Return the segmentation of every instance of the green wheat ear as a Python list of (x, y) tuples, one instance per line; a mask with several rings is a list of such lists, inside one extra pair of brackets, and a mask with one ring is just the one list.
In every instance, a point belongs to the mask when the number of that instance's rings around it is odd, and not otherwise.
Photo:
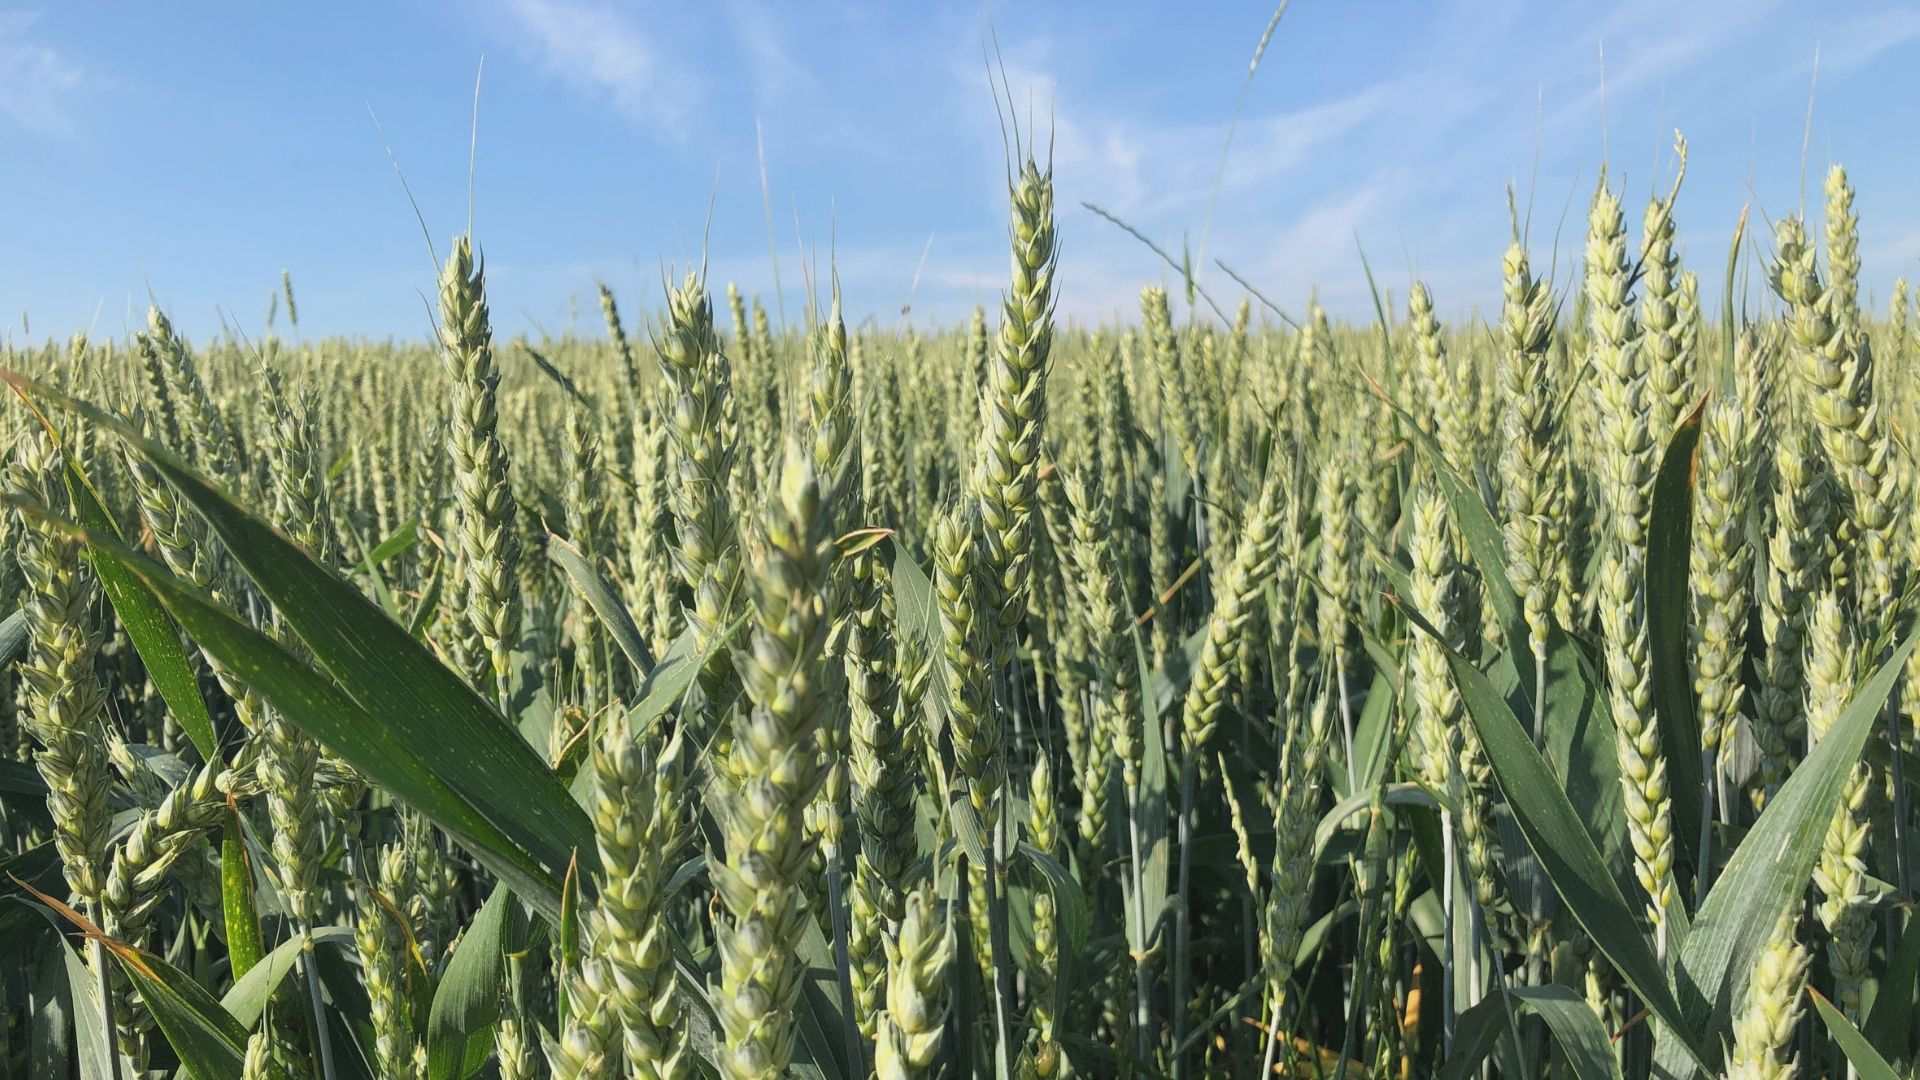
[(822, 658), (830, 625), (825, 599), (833, 542), (826, 529), (827, 511), (809, 453), (789, 439), (759, 534), (750, 550), (749, 586), (754, 610), (747, 645), (735, 653), (734, 664), (752, 707), (736, 713), (729, 769), (736, 781), (724, 820), (726, 862), (713, 868), (716, 889), (728, 914), (719, 930), (720, 980), (712, 995), (725, 1043), (717, 1065), (733, 1078), (783, 1076), (793, 1054), (794, 1009), (806, 970), (794, 954), (808, 914), (804, 879), (812, 851), (805, 834), (804, 815), (823, 778), (816, 739), (827, 703)]
[(456, 511), (456, 548), (463, 576), (464, 611), (457, 611), (472, 638), (473, 679), (498, 702), (505, 703), (509, 692), (511, 653), (517, 643), (520, 615), (517, 569), (520, 552), (517, 500), (509, 483), (509, 462), (499, 434), (499, 373), (495, 364), (483, 264), (477, 261), (469, 236), (458, 237), (442, 271), (439, 294), (441, 354), (452, 388), (447, 446), (451, 457)]

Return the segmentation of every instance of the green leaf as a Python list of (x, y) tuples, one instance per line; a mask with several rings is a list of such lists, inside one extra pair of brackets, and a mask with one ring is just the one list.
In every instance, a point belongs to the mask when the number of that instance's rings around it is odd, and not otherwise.
[(580, 893), (577, 862), (571, 866), (564, 880), (561, 902), (561, 913), (558, 925), (558, 955), (555, 966), (554, 979), (557, 1001), (556, 1030), (566, 1031), (571, 1010), (570, 991), (571, 978), (579, 970), (581, 941), (579, 922)]
[(1675, 429), (1666, 446), (1652, 492), (1646, 570), (1646, 611), (1652, 690), (1673, 805), (1672, 822), (1680, 862), (1698, 866), (1698, 833), (1704, 786), (1701, 739), (1694, 703), (1687, 626), (1689, 601), (1688, 576), (1692, 507), (1694, 454), (1700, 435), (1703, 400)]
[(426, 1035), (430, 1080), (457, 1080), (469, 1036), (485, 1030), (497, 1021), (505, 967), (506, 937), (513, 897), (504, 885), (497, 885), (458, 941), (437, 986), (430, 1009)]
[[(206, 762), (222, 760), (212, 718), (200, 691), (197, 673), (186, 652), (177, 628), (154, 596), (132, 572), (95, 549), (91, 561), (120, 623), (138, 652), (152, 682), (173, 715)], [(76, 520), (91, 531), (120, 541), (119, 530), (88, 481), (70, 456), (66, 456), (65, 479)]]
[(1023, 841), (1017, 849), (1041, 875), (1052, 895), (1064, 937), (1061, 952), (1062, 972), (1060, 978), (1065, 982), (1065, 966), (1069, 959), (1083, 954), (1090, 932), (1090, 906), (1079, 884), (1058, 860)]
[(24, 611), (15, 611), (0, 622), (0, 666), (9, 663), (22, 653), (28, 638), (28, 631)]
[(1810, 987), (1807, 992), (1828, 1030), (1861, 1080), (1902, 1080), (1899, 1075), (1888, 1061), (1878, 1053), (1861, 1032), (1824, 996)]
[(241, 1080), (248, 1034), (245, 1027), (222, 1007), (205, 988), (155, 954), (140, 953), (121, 945), (113, 950), (126, 975), (188, 1073), (198, 1080)]
[(576, 545), (549, 532), (547, 546), (548, 557), (564, 571), (572, 585), (585, 600), (631, 664), (636, 673), (649, 673), (654, 666), (654, 660), (631, 615), (602, 576)]
[[(1393, 761), (1394, 721), (1396, 696), (1389, 668), (1376, 668), (1354, 730), (1355, 777), (1360, 791), (1367, 791), (1376, 786)], [(1333, 773), (1334, 788), (1341, 794), (1355, 794), (1347, 791), (1345, 770), (1335, 769)]]
[[(628, 713), (629, 727), (638, 735), (646, 732), (678, 704), (694, 684), (707, 659), (707, 655), (695, 655), (697, 632), (690, 626), (677, 637), (665, 655), (647, 670), (638, 703)], [(742, 622), (737, 623), (716, 637), (708, 653), (724, 648)]]
[(0, 760), (0, 794), (26, 796), (21, 805), (31, 805), (27, 800), (43, 801), (49, 796), (49, 788), (35, 765), (27, 761)]
[[(1784, 912), (1799, 903), (1829, 827), (1840, 806), (1845, 787), (1887, 699), (1915, 647), (1917, 630), (1857, 689), (1841, 717), (1792, 773), (1731, 857), (1699, 913), (1681, 951), (1680, 994), (1690, 1030), (1703, 1046), (1717, 1046), (1730, 1032), (1732, 1012), (1744, 995), (1745, 983)], [(1659, 1053), (1655, 1060), (1672, 1068), (1684, 1065), (1684, 1060), (1671, 1053)]]
[(109, 1066), (112, 1043), (111, 1035), (103, 1029), (98, 980), (79, 951), (62, 941), (59, 946), (65, 958), (67, 981), (75, 1026), (81, 1080), (105, 1080), (110, 1075)]
[[(1705, 1058), (1684, 1023), (1683, 1014), (1659, 962), (1578, 814), (1507, 704), (1478, 669), (1450, 649), (1448, 660), (1503, 797), (1529, 846), (1568, 909), (1653, 1013), (1677, 1032), (1696, 1062)], [(1442, 640), (1419, 614), (1409, 611), (1409, 617), (1421, 630)]]
[(408, 521), (366, 554), (364, 560), (366, 566), (371, 570), (415, 548), (419, 542), (419, 523), (415, 521)]
[(1905, 930), (1892, 953), (1869, 1011), (1864, 1032), (1873, 1045), (1884, 1048), (1895, 1057), (1905, 1057), (1911, 1052), (1914, 1036), (1920, 1033), (1920, 1020), (1916, 1019), (1916, 997), (1920, 992), (1920, 917), (1909, 911)]
[(1454, 1052), (1438, 1073), (1439, 1080), (1466, 1080), (1474, 1074), (1502, 1036), (1509, 1032), (1509, 1019), (1529, 1012), (1543, 1019), (1578, 1080), (1620, 1080), (1621, 1075), (1608, 1034), (1585, 1000), (1565, 986), (1550, 984), (1497, 992), (1459, 1016)]
[(229, 809), (221, 837), (220, 864), (223, 925), (232, 973), (236, 980), (243, 980), (261, 960), (264, 949), (254, 895), (254, 884), (247, 851), (237, 815)]
[(203, 516), (232, 556), (339, 686), (331, 687), (245, 627), (163, 572), (123, 548), (115, 556), (141, 576), (205, 649), (219, 641), (223, 661), (295, 723), (377, 783), (427, 814), (449, 813), (452, 822), (435, 819), (505, 867), (547, 918), (558, 918), (558, 880), (574, 850), (593, 853), (591, 823), (545, 764), (478, 693), (348, 582), (318, 565), (295, 545), (243, 509), (168, 450), (91, 406), (10, 372), (0, 376), (22, 392), (79, 413), (116, 434), (145, 456), (186, 502)]
[(924, 657), (928, 658), (928, 684), (922, 696), (930, 737), (937, 737), (944, 724), (943, 704), (946, 699), (946, 683), (944, 667), (940, 660), (943, 648), (939, 609), (931, 581), (904, 545), (895, 537), (891, 579), (895, 592), (895, 623), (901, 633), (916, 639)]
[[(1316, 863), (1337, 832), (1353, 818), (1367, 811), (1375, 798), (1376, 790), (1369, 789), (1344, 798), (1325, 814), (1316, 826), (1313, 849)], [(1407, 782), (1385, 784), (1380, 796), (1385, 805), (1434, 808), (1440, 805), (1434, 795), (1418, 784)]]
[[(294, 937), (282, 943), (236, 980), (220, 1000), (220, 1006), (246, 1029), (251, 1030), (262, 1015), (276, 990), (288, 974), (295, 970), (307, 943), (302, 938)], [(345, 948), (353, 948), (353, 931), (349, 927), (335, 926), (313, 930), (308, 936), (316, 947), (324, 945)]]
[(31, 1004), (27, 1075), (38, 1077), (63, 1077), (77, 1054), (73, 1045), (75, 1025), (72, 1000), (67, 987), (67, 957), (73, 951), (60, 942), (53, 948), (37, 948), (27, 955), (37, 955), (37, 963), (26, 972), (29, 983), (38, 989)]
[[(1168, 905), (1170, 846), (1168, 812), (1171, 774), (1160, 710), (1150, 694), (1141, 693), (1142, 729), (1139, 733), (1143, 752), (1134, 828), (1139, 832), (1141, 895), (1130, 898), (1139, 908), (1140, 918), (1129, 918), (1127, 930), (1130, 944), (1136, 953), (1146, 953), (1156, 933), (1160, 919)], [(1139, 685), (1144, 688), (1151, 685), (1151, 667), (1137, 626), (1129, 628), (1140, 678)], [(1145, 925), (1146, 941), (1134, 941), (1142, 921)]]
[(467, 845), (484, 865), (520, 890), (550, 919), (559, 916), (559, 878), (552, 866), (564, 867), (572, 850), (555, 855), (529, 845), (544, 842), (517, 812), (523, 800), (540, 803), (551, 789), (571, 807), (581, 830), (580, 847), (592, 846), (591, 826), (543, 765), (524, 789), (491, 787), (484, 778), (489, 772), (518, 773), (514, 768), (494, 769), (492, 764), (517, 752), (531, 757), (531, 749), (504, 725), (471, 732), (471, 743), (446, 731), (445, 715), (408, 713), (398, 708), (370, 714), (332, 680), (306, 667), (286, 650), (225, 611), (151, 561), (113, 541), (87, 533), (98, 551), (134, 571), (156, 594), (196, 641), (284, 716), (374, 782), (411, 805)]

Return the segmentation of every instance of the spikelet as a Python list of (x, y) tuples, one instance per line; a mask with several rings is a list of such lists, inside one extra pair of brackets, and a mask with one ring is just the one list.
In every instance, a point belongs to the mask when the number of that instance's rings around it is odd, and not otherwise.
[(494, 701), (505, 703), (509, 692), (511, 653), (518, 640), (520, 605), (516, 584), (520, 551), (518, 508), (509, 480), (509, 462), (499, 433), (498, 390), (500, 376), (494, 358), (483, 262), (477, 261), (469, 236), (457, 237), (442, 272), (439, 291), (441, 355), (452, 388), (448, 442), (455, 498), (456, 544), (461, 569), (464, 610), (457, 609), (471, 638), (469, 662), (474, 683)]
[(857, 1019), (865, 1036), (872, 1038), (884, 991), (886, 970), (882, 942), (903, 916), (906, 885), (916, 857), (914, 796), (919, 772), (909, 731), (913, 713), (906, 709), (896, 670), (896, 625), (892, 618), (890, 577), (885, 563), (871, 550), (855, 556), (849, 569), (851, 603), (844, 648), (850, 718), (853, 809), (859, 835), (852, 895), (849, 950)]
[(908, 895), (899, 932), (887, 939), (888, 978), (885, 1011), (882, 1015), (874, 1052), (877, 1080), (910, 1080), (937, 1075), (941, 1044), (948, 1012), (947, 974), (953, 950), (953, 931), (939, 916), (931, 886), (923, 886)]
[(1611, 541), (1596, 589), (1603, 631), (1610, 709), (1616, 726), (1616, 743), (1635, 873), (1649, 900), (1648, 915), (1664, 946), (1665, 924), (1678, 902), (1675, 880), (1672, 806), (1652, 695), (1645, 586), (1651, 490), (1659, 449), (1649, 428), (1649, 385), (1646, 355), (1631, 304), (1631, 287), (1620, 204), (1604, 183), (1597, 189), (1591, 213), (1586, 255), (1586, 284), (1597, 378), (1601, 469)]
[(1012, 279), (1002, 304), (1002, 320), (979, 410), (982, 421), (970, 489), (980, 516), (982, 599), (997, 650), (1012, 651), (1012, 636), (1025, 611), (1031, 582), (1032, 523), (1047, 410), (1046, 379), (1053, 335), (1054, 279), (1058, 252), (1051, 167), (1043, 172), (1030, 157), (1010, 186), (1012, 259)]
[[(99, 902), (107, 879), (110, 814), (107, 800), (111, 785), (102, 730), (104, 698), (93, 667), (102, 640), (91, 619), (97, 589), (90, 572), (82, 569), (77, 542), (23, 509), (16, 555), (24, 583), (23, 598), (30, 645), (18, 667), (24, 707), (20, 721), (36, 746), (33, 761), (48, 788), (48, 806), (64, 876), (73, 894), (91, 906)], [(7, 494), (52, 514), (67, 508), (62, 476), (65, 459), (46, 436), (35, 429), (18, 440), (6, 479)]]
[[(1862, 989), (1867, 977), (1874, 926), (1871, 916), (1875, 897), (1869, 890), (1864, 863), (1870, 840), (1871, 769), (1860, 762), (1850, 772), (1834, 817), (1826, 831), (1812, 877), (1820, 898), (1815, 911), (1828, 936), (1828, 955), (1836, 986), (1836, 1001), (1851, 1021), (1861, 1022)], [(1817, 596), (1810, 621), (1807, 672), (1808, 694), (1806, 720), (1810, 747), (1824, 738), (1844, 710), (1858, 680), (1857, 645), (1837, 595), (1829, 588)]]
[(1279, 539), (1283, 482), (1289, 464), (1278, 457), (1270, 460), (1258, 499), (1244, 519), (1233, 558), (1215, 588), (1215, 604), (1208, 621), (1199, 659), (1191, 676), (1183, 703), (1181, 732), (1183, 749), (1188, 755), (1203, 754), (1214, 733), (1219, 711), (1231, 690), (1230, 678), (1237, 674), (1243, 651), (1255, 635), (1256, 620)]
[(833, 542), (825, 530), (827, 514), (809, 454), (789, 440), (761, 533), (752, 549), (749, 581), (754, 613), (748, 643), (733, 659), (752, 709), (736, 713), (730, 770), (737, 779), (725, 816), (726, 861), (711, 871), (728, 916), (718, 931), (720, 979), (712, 994), (725, 1044), (716, 1064), (730, 1078), (783, 1076), (793, 1050), (793, 1014), (805, 970), (794, 954), (808, 917), (802, 878), (811, 858), (802, 819), (822, 780), (815, 739), (827, 702), (821, 661), (829, 626), (824, 600)]
[(1805, 987), (1809, 957), (1807, 951), (1796, 942), (1793, 918), (1783, 917), (1762, 951), (1748, 981), (1745, 1004), (1733, 1023), (1733, 1043), (1726, 1074), (1727, 1080), (1789, 1080), (1798, 1075), (1798, 1060), (1791, 1050), (1802, 1013), (1800, 1000)]

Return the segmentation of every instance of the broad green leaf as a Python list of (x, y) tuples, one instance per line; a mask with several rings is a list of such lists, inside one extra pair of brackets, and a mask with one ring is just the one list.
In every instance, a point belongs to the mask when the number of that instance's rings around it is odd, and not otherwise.
[(895, 624), (901, 633), (914, 638), (928, 662), (928, 680), (922, 699), (930, 737), (937, 738), (944, 725), (944, 702), (946, 698), (945, 671), (940, 659), (943, 654), (942, 634), (937, 599), (931, 580), (911, 555), (906, 546), (896, 537), (893, 542), (894, 550), (891, 579), (895, 593)]
[(570, 865), (563, 883), (560, 918), (558, 924), (558, 955), (555, 962), (554, 978), (557, 1007), (556, 1030), (566, 1031), (571, 1011), (570, 991), (572, 976), (579, 971), (581, 941), (579, 921), (580, 892), (579, 887), (578, 862)]
[(1052, 856), (1041, 851), (1023, 840), (1016, 847), (1017, 854), (1028, 860), (1044, 881), (1053, 898), (1063, 937), (1063, 949), (1078, 956), (1086, 947), (1091, 928), (1089, 903), (1079, 883), (1065, 866)]
[(1911, 1052), (1914, 1039), (1920, 1032), (1920, 1004), (1915, 1001), (1920, 992), (1920, 917), (1909, 911), (1906, 917), (1906, 927), (1897, 944), (1890, 952), (1890, 959), (1868, 1013), (1864, 1032), (1871, 1043), (1896, 1057), (1905, 1057)]
[(366, 554), (364, 562), (371, 570), (413, 549), (419, 542), (419, 523), (415, 521), (408, 521)]
[(254, 883), (250, 865), (250, 855), (245, 845), (239, 821), (233, 811), (229, 810), (222, 830), (220, 856), (223, 924), (232, 974), (238, 980), (243, 980), (262, 959), (263, 944), (254, 895)]
[(206, 989), (160, 957), (121, 946), (114, 949), (115, 957), (189, 1075), (199, 1080), (239, 1080), (242, 1074), (247, 1036), (246, 1027), (225, 1010)]
[[(476, 777), (489, 771), (470, 762), (493, 748), (511, 745), (530, 757), (532, 751), (503, 725), (473, 733), (474, 744), (433, 734), (442, 716), (367, 712), (335, 682), (305, 666), (281, 646), (246, 625), (153, 562), (113, 541), (88, 533), (97, 551), (132, 569), (199, 644), (284, 716), (367, 777), (422, 813), (467, 845), (489, 870), (514, 883), (549, 919), (559, 916), (559, 876), (554, 867), (564, 868), (571, 852), (555, 857), (526, 845), (542, 842), (515, 812), (520, 800), (544, 800), (543, 787), (567, 796), (543, 765), (525, 790), (489, 787)], [(574, 806), (582, 834), (580, 847), (591, 847), (591, 826)]]
[[(1140, 913), (1136, 918), (1131, 910), (1127, 932), (1136, 953), (1145, 953), (1154, 939), (1160, 918), (1168, 906), (1170, 846), (1168, 814), (1171, 774), (1160, 710), (1149, 693), (1141, 693), (1142, 729), (1139, 733), (1142, 747), (1142, 766), (1134, 827), (1139, 833), (1139, 844), (1141, 895), (1129, 897)], [(1129, 628), (1142, 688), (1151, 685), (1151, 670), (1137, 625)], [(1135, 941), (1141, 920), (1145, 920), (1145, 941)]]
[(1509, 1015), (1532, 1013), (1544, 1020), (1577, 1080), (1620, 1080), (1621, 1074), (1608, 1033), (1585, 1000), (1565, 986), (1550, 984), (1497, 992), (1460, 1016), (1454, 1050), (1438, 1074), (1439, 1080), (1465, 1080), (1474, 1075), (1501, 1037), (1509, 1032)]
[[(630, 728), (638, 735), (647, 731), (681, 701), (697, 680), (698, 673), (705, 666), (706, 656), (695, 656), (697, 632), (690, 626), (677, 637), (664, 656), (645, 671), (645, 680), (637, 703), (628, 714)], [(724, 647), (742, 623), (738, 623), (718, 637), (712, 648), (716, 650)]]
[[(1705, 1057), (1684, 1024), (1683, 1015), (1661, 965), (1581, 819), (1506, 702), (1477, 668), (1449, 649), (1449, 663), (1500, 790), (1528, 844), (1566, 906), (1630, 986), (1644, 1000), (1655, 1015), (1674, 1029), (1697, 1062)], [(1409, 616), (1422, 631), (1433, 635), (1433, 627), (1415, 612)]]
[[(544, 763), (478, 693), (348, 582), (313, 562), (305, 553), (185, 465), (174, 453), (91, 406), (10, 372), (0, 376), (22, 392), (78, 413), (117, 435), (145, 456), (186, 502), (203, 516), (232, 556), (312, 653), (315, 662), (339, 684), (324, 697), (354, 706), (342, 717), (308, 714), (292, 720), (367, 776), (432, 815), (414, 796), (436, 793), (445, 810), (457, 805), (464, 820), (442, 826), (476, 840), (499, 858), (511, 852), (521, 884), (539, 884), (529, 895), (549, 919), (558, 915), (558, 880), (574, 850), (593, 851), (591, 824)], [(220, 635), (230, 652), (237, 646), (209, 614), (210, 604), (140, 559), (129, 563), (185, 625), (190, 609), (200, 621), (187, 629), (204, 648), (209, 634)], [(291, 713), (262, 686), (254, 686), (284, 713)], [(230, 667), (239, 668), (238, 657), (221, 656)]]
[(1701, 739), (1694, 703), (1687, 625), (1689, 601), (1688, 576), (1694, 477), (1694, 456), (1701, 430), (1703, 399), (1676, 428), (1667, 443), (1652, 492), (1645, 582), (1647, 627), (1652, 690), (1673, 805), (1673, 831), (1680, 862), (1698, 867), (1698, 826), (1702, 812), (1704, 784)]
[(633, 667), (635, 673), (644, 674), (653, 670), (655, 662), (630, 613), (598, 571), (576, 545), (549, 532), (547, 542), (548, 557), (564, 571), (572, 585), (585, 600)]
[[(1916, 642), (1913, 633), (1858, 689), (1830, 731), (1792, 773), (1733, 854), (1700, 911), (1681, 950), (1680, 997), (1692, 1031), (1704, 1046), (1715, 1046), (1730, 1033), (1731, 1015), (1744, 993), (1745, 982), (1783, 913), (1800, 902), (1826, 833), (1840, 805), (1844, 787)], [(1673, 1069), (1685, 1061), (1669, 1052), (1656, 1058)]]
[[(147, 587), (127, 568), (93, 550), (92, 564), (118, 619), (139, 654), (149, 676), (174, 717), (206, 762), (222, 760), (213, 721), (199, 688), (198, 675), (184, 647), (177, 628)], [(92, 532), (119, 540), (120, 532), (88, 480), (68, 456), (65, 479), (76, 520)]]
[(0, 666), (9, 663), (23, 651), (28, 638), (28, 632), (24, 611), (15, 611), (0, 622)]
[(1860, 1080), (1903, 1080), (1887, 1059), (1879, 1054), (1862, 1033), (1824, 996), (1810, 987), (1807, 992), (1830, 1034), (1841, 1049)]
[(468, 1037), (489, 1027), (498, 1019), (502, 983), (505, 973), (506, 938), (513, 896), (504, 885), (497, 885), (458, 941), (437, 986), (430, 1009), (426, 1035), (430, 1080), (458, 1080)]
[(984, 866), (987, 862), (987, 846), (990, 841), (980, 814), (965, 793), (956, 793), (949, 802), (949, 818), (955, 840), (973, 866)]
[[(113, 1053), (111, 1035), (103, 1029), (98, 980), (80, 951), (67, 945), (63, 939), (59, 946), (65, 958), (67, 980), (75, 1027), (80, 1080), (105, 1080), (109, 1075), (109, 1055)], [(81, 950), (90, 947), (82, 943)]]
[(65, 1076), (76, 1054), (73, 1039), (76, 1026), (72, 1000), (67, 988), (67, 958), (73, 951), (60, 942), (55, 948), (36, 948), (26, 955), (37, 956), (37, 963), (26, 972), (29, 983), (37, 988), (31, 1007), (27, 1062), (28, 1076), (41, 1077)]
[[(1354, 734), (1354, 772), (1360, 791), (1367, 791), (1376, 786), (1393, 761), (1394, 721), (1396, 696), (1389, 668), (1379, 667), (1375, 671), (1361, 710), (1356, 719)], [(1334, 789), (1341, 794), (1358, 794), (1347, 790), (1345, 768), (1337, 768), (1333, 771)]]
[[(307, 941), (295, 936), (282, 943), (236, 980), (220, 1000), (220, 1006), (246, 1029), (251, 1030), (263, 1014), (275, 991), (289, 974), (295, 970)], [(314, 946), (329, 946), (346, 949), (354, 948), (353, 930), (349, 927), (336, 926), (316, 929), (308, 935)]]
[[(26, 761), (0, 760), (0, 794), (26, 796), (20, 805), (31, 805), (30, 800), (44, 801), (49, 796), (49, 789), (35, 765)], [(13, 808), (9, 806), (9, 813), (13, 812)]]
[(1062, 933), (1058, 951), (1058, 970), (1053, 973), (1056, 999), (1056, 1015), (1064, 1017), (1073, 993), (1077, 988), (1073, 982), (1075, 963), (1085, 955), (1090, 928), (1091, 911), (1084, 892), (1065, 867), (1055, 859), (1026, 842), (1021, 842), (1017, 849), (1018, 855), (1025, 857), (1044, 880), (1053, 900)]
[[(1366, 813), (1375, 796), (1375, 790), (1366, 790), (1347, 797), (1324, 815), (1316, 827), (1314, 839), (1315, 862), (1336, 833), (1352, 819)], [(1385, 785), (1381, 797), (1386, 805), (1403, 806), (1437, 807), (1439, 803), (1435, 796), (1419, 785), (1414, 783), (1398, 782)]]

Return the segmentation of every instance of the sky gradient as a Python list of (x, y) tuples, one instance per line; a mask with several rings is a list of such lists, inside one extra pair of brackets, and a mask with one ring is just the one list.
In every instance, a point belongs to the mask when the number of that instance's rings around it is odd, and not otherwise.
[[(156, 5), (77, 3), (0, 10), (0, 330), (9, 339), (121, 334), (138, 324), (151, 294), (195, 337), (231, 325), (257, 334), (282, 268), (292, 271), (305, 335), (425, 336), (435, 269), (394, 165), (403, 172), (440, 252), (466, 224), (475, 75), (482, 63), (473, 207), (498, 333), (599, 332), (592, 286), (605, 279), (631, 310), (654, 308), (662, 272), (707, 257), (716, 289), (732, 279), (790, 321), (801, 317), (805, 271), (837, 266), (851, 319), (940, 324), (995, 300), (1007, 273), (1002, 129), (983, 56), (996, 36), (1021, 127), (1051, 135), (1062, 243), (1060, 311), (1084, 325), (1134, 317), (1139, 287), (1173, 276), (1145, 247), (1082, 207), (1098, 203), (1168, 246), (1222, 259), (1292, 313), (1314, 288), (1335, 317), (1371, 317), (1359, 249), (1397, 297), (1417, 274), (1452, 318), (1496, 308), (1510, 182), (1529, 206), (1534, 264), (1572, 282), (1588, 198), (1603, 159), (1625, 192), (1634, 230), (1647, 196), (1671, 183), (1676, 127), (1693, 147), (1677, 217), (1681, 252), (1715, 305), (1734, 221), (1751, 202), (1759, 241), (1800, 203), (1803, 167), (1813, 200), (1828, 162), (1845, 163), (1859, 190), (1866, 295), (1881, 305), (1895, 276), (1920, 277), (1920, 201), (1911, 103), (1920, 99), (1920, 7), (1749, 2), (1557, 4), (1470, 0), (1294, 3), (1250, 86), (1247, 65), (1271, 4), (1051, 4), (663, 4), (593, 0), (484, 0), (454, 5), (396, 2), (331, 4), (323, 18), (250, 3), (193, 5), (191, 18)], [(1241, 291), (1208, 263), (1203, 284), (1229, 304)], [(1749, 261), (1748, 303), (1766, 303), (1757, 262)], [(1245, 100), (1223, 171), (1223, 148), (1242, 88)]]

